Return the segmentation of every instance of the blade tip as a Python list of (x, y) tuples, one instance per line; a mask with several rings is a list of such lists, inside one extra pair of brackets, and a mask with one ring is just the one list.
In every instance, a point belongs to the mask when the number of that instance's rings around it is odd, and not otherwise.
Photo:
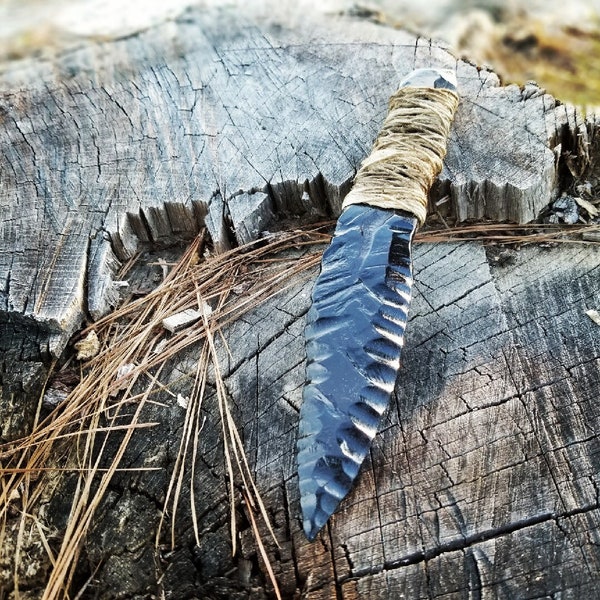
[(304, 520), (304, 532), (306, 537), (309, 542), (313, 542), (322, 528), (316, 526), (313, 522), (309, 520)]
[(303, 511), (303, 528), (305, 535), (309, 542), (313, 542), (319, 533), (323, 528), (331, 515), (326, 513), (322, 509), (318, 509), (315, 511)]

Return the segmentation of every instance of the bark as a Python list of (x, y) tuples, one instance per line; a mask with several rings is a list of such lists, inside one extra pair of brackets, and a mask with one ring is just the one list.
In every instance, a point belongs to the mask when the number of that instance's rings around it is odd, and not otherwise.
[[(49, 62), (24, 62), (0, 74), (0, 197), (2, 232), (0, 256), (1, 439), (11, 440), (29, 431), (46, 371), (84, 320), (103, 316), (116, 303), (116, 267), (148, 244), (156, 250), (193, 237), (205, 224), (217, 250), (257, 238), (263, 230), (336, 215), (360, 160), (368, 153), (398, 80), (413, 67), (433, 65), (457, 67), (461, 100), (444, 169), (430, 205), (447, 217), (529, 221), (579, 175), (596, 182), (597, 123), (533, 87), (501, 86), (495, 74), (458, 60), (439, 44), (366, 22), (334, 19), (293, 29), (280, 24), (255, 23), (225, 12), (191, 11), (175, 21), (122, 40), (82, 46)], [(397, 395), (356, 486), (322, 537), (310, 545), (301, 534), (295, 463), (295, 438), (304, 372), (303, 326), (313, 280), (302, 279), (224, 331), (231, 354), (222, 349), (221, 366), (247, 451), (282, 548), (268, 547), (285, 598), (522, 598), (592, 596), (598, 585), (598, 412), (594, 406), (599, 382), (600, 336), (584, 310), (598, 307), (598, 254), (596, 247), (523, 248), (507, 261), (477, 243), (419, 245), (415, 254), (416, 284)], [(227, 491), (216, 403), (208, 400), (194, 488), (202, 535), (197, 547), (187, 513), (179, 514), (176, 551), (155, 557), (154, 536), (181, 425), (182, 411), (168, 396), (169, 408), (153, 405), (143, 417), (162, 425), (135, 437), (122, 466), (161, 464), (165, 472), (117, 475), (85, 550), (98, 597), (142, 597), (263, 598), (271, 594), (243, 508), (239, 508), (241, 552), (230, 557)], [(189, 389), (178, 378), (194, 366), (198, 353), (193, 349), (163, 371), (176, 393)]]

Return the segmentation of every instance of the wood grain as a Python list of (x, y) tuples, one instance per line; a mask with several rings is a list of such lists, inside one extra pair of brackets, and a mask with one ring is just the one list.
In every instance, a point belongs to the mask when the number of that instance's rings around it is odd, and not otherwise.
[[(217, 251), (258, 237), (264, 231), (336, 215), (359, 162), (367, 154), (398, 80), (412, 68), (430, 65), (457, 66), (461, 100), (445, 166), (431, 201), (451, 196), (439, 209), (446, 216), (528, 222), (578, 175), (597, 182), (598, 124), (532, 86), (501, 86), (495, 74), (454, 58), (444, 47), (410, 34), (361, 21), (332, 19), (291, 28), (281, 23), (257, 23), (226, 11), (196, 10), (143, 33), (105, 43), (88, 43), (48, 61), (18, 63), (0, 74), (0, 365), (2, 441), (13, 439), (29, 431), (48, 364), (63, 352), (83, 320), (96, 319), (111, 309), (118, 296), (113, 278), (119, 265), (142, 247), (160, 248), (189, 239), (205, 224)], [(220, 346), (220, 359), (235, 417), (281, 547), (267, 546), (285, 598), (488, 598), (593, 597), (598, 585), (598, 378), (600, 335), (584, 310), (598, 308), (598, 250), (590, 247), (523, 248), (503, 267), (481, 244), (425, 244), (416, 248), (416, 290), (396, 397), (355, 488), (323, 537), (310, 545), (301, 533), (294, 453), (304, 368), (303, 327), (313, 280), (297, 278), (286, 290), (224, 330), (230, 353)], [(161, 424), (134, 437), (122, 466), (161, 466), (163, 472), (117, 473), (84, 552), (96, 597), (147, 597), (264, 598), (272, 596), (242, 505), (237, 506), (242, 551), (232, 559), (228, 534), (227, 492), (216, 400), (207, 399), (194, 486), (202, 540), (196, 547), (187, 511), (177, 517), (177, 548), (156, 557), (154, 536), (181, 429), (183, 409), (168, 395), (146, 409), (141, 419)], [(198, 356), (197, 347), (164, 368), (163, 375), (172, 392), (187, 395)], [(55, 497), (45, 509), (48, 522), (59, 531), (66, 519), (65, 498)], [(35, 597), (48, 562), (21, 585)]]
[[(279, 219), (290, 216), (303, 221), (337, 213), (359, 162), (367, 152), (384, 116), (387, 99), (405, 72), (422, 65), (457, 66), (462, 101), (437, 196), (450, 193), (452, 213), (462, 220), (476, 217), (527, 222), (559, 192), (558, 158), (579, 135), (580, 119), (572, 107), (561, 105), (537, 88), (500, 87), (495, 74), (458, 61), (443, 48), (409, 34), (363, 22), (335, 21), (298, 30), (253, 24), (224, 13), (195, 13), (132, 37), (103, 44), (88, 44), (50, 62), (26, 61), (0, 74), (2, 127), (0, 131), (1, 213), (3, 249), (0, 259), (0, 310), (34, 318), (63, 334), (52, 354), (59, 354), (66, 340), (88, 312), (96, 319), (115, 301), (111, 279), (116, 259), (126, 260), (141, 243), (167, 244), (193, 235), (205, 221), (217, 248), (253, 239)], [(61, 248), (77, 249), (68, 271), (60, 270)], [(54, 280), (60, 282), (62, 298), (53, 298), (46, 287)], [(79, 283), (85, 278), (94, 283), (84, 290)]]
[[(231, 355), (221, 345), (220, 362), (234, 414), (281, 547), (266, 543), (285, 597), (320, 598), (534, 598), (581, 592), (592, 594), (598, 583), (598, 435), (600, 413), (595, 407), (600, 351), (598, 328), (584, 313), (598, 297), (598, 250), (586, 248), (522, 248), (509, 266), (491, 266), (485, 247), (474, 243), (417, 245), (415, 251), (415, 290), (401, 372), (394, 400), (354, 488), (315, 543), (308, 543), (302, 531), (295, 460), (298, 411), (304, 377), (303, 329), (313, 279), (292, 281), (289, 289), (232, 324), (222, 333)], [(212, 598), (271, 597), (242, 503), (237, 507), (242, 551), (236, 559), (229, 556), (228, 505), (218, 412), (214, 399), (207, 400), (195, 480), (196, 509), (201, 516), (201, 546), (195, 547), (185, 490), (177, 523), (177, 548), (162, 562), (163, 585), (176, 596), (188, 589)], [(143, 540), (157, 523), (165, 475), (117, 476), (114, 498), (100, 509), (97, 532), (87, 545), (93, 566), (106, 554), (105, 536), (114, 534), (114, 565), (99, 569), (99, 589), (114, 589), (123, 573), (138, 570), (136, 589), (152, 584), (152, 540)], [(124, 466), (170, 465), (175, 452), (182, 411), (168, 395), (159, 398), (172, 408), (153, 407), (143, 416), (162, 425), (132, 442)], [(194, 371), (198, 351), (191, 352), (162, 371), (173, 392), (188, 395), (192, 377), (182, 381), (181, 373)], [(129, 521), (128, 538), (137, 540), (137, 552), (118, 552), (119, 535), (114, 533), (114, 514)], [(147, 520), (138, 519), (141, 501)], [(246, 560), (251, 574), (241, 579)]]

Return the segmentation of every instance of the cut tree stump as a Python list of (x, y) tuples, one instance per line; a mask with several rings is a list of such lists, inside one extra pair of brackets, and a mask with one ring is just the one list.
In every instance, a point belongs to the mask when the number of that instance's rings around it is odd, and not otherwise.
[[(531, 85), (502, 87), (494, 73), (455, 59), (442, 45), (373, 23), (337, 17), (293, 28), (224, 11), (190, 10), (176, 20), (121, 40), (83, 44), (46, 62), (26, 60), (0, 72), (0, 352), (0, 439), (6, 443), (29, 432), (47, 371), (82, 325), (109, 312), (118, 300), (117, 267), (143, 248), (161, 249), (191, 239), (205, 226), (217, 252), (258, 238), (264, 232), (336, 216), (361, 159), (366, 155), (385, 115), (387, 99), (407, 71), (428, 65), (457, 68), (461, 99), (443, 172), (433, 192), (431, 209), (454, 219), (529, 222), (578, 177), (598, 184), (598, 124)], [(302, 536), (295, 465), (295, 440), (304, 374), (303, 328), (314, 276), (290, 281), (290, 287), (223, 330), (231, 353), (221, 348), (221, 367), (249, 459), (281, 547), (267, 547), (284, 598), (594, 598), (600, 586), (599, 430), (600, 330), (584, 311), (599, 308), (599, 249), (595, 246), (523, 247), (506, 262), (479, 243), (418, 244), (415, 251), (416, 287), (396, 396), (357, 483), (322, 535), (312, 545)], [(95, 597), (264, 598), (273, 596), (248, 523), (241, 518), (241, 551), (232, 559), (229, 535), (227, 487), (216, 400), (207, 401), (196, 469), (195, 498), (202, 536), (196, 546), (189, 510), (178, 515), (176, 550), (157, 558), (153, 541), (184, 412), (168, 394), (143, 417), (161, 425), (134, 436), (122, 466), (161, 465), (161, 472), (118, 473), (100, 510), (84, 551)], [(174, 393), (187, 393), (181, 374), (193, 370), (199, 352), (193, 348), (163, 372)], [(21, 585), (35, 597), (43, 587), (44, 564)], [(0, 561), (0, 590), (12, 591), (6, 554)], [(49, 521), (63, 524), (68, 515), (55, 514)]]

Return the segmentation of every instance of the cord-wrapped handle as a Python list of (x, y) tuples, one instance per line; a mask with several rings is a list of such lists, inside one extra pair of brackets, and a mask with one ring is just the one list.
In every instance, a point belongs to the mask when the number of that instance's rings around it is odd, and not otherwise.
[(426, 218), (429, 189), (442, 169), (449, 132), (459, 100), (456, 90), (456, 78), (452, 71), (433, 69), (421, 69), (413, 71), (402, 83), (399, 90), (390, 98), (388, 115), (368, 157), (363, 161), (355, 179), (353, 187), (343, 202), (342, 209), (353, 204), (365, 204), (376, 207), (406, 211), (414, 215), (422, 225)]

